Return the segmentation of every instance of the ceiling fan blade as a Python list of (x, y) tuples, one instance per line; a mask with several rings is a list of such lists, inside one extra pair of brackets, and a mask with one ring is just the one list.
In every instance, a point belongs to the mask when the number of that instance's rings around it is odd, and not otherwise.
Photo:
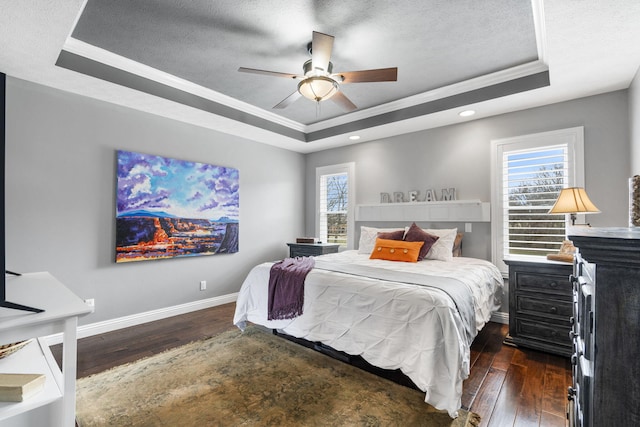
[(357, 106), (350, 100), (346, 97), (342, 91), (338, 91), (329, 99), (333, 101), (345, 110), (350, 111), (357, 109)]
[(297, 100), (302, 96), (297, 90), (290, 95), (272, 108), (275, 109), (284, 109)]
[(397, 81), (397, 67), (387, 68), (367, 70), (356, 71), (335, 73), (334, 75), (343, 77), (342, 83), (376, 82), (389, 81)]
[(331, 56), (334, 41), (334, 37), (329, 35), (314, 31), (312, 37), (311, 53), (312, 55), (312, 67), (314, 70), (319, 69), (325, 72), (329, 72), (328, 68)]
[(300, 77), (299, 75), (288, 73), (284, 73), (264, 70), (241, 67), (237, 70), (240, 72), (250, 73), (278, 77), (290, 78), (294, 79)]

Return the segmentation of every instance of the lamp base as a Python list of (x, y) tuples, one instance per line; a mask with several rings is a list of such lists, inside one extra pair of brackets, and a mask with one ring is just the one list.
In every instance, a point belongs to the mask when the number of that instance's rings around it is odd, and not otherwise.
[(574, 259), (574, 255), (572, 254), (563, 254), (559, 253), (557, 254), (547, 254), (546, 258), (548, 259), (546, 260), (557, 261), (565, 262), (569, 263), (573, 263)]
[(548, 254), (547, 257), (548, 260), (559, 261), (564, 262), (573, 263), (574, 259), (574, 255), (576, 251), (576, 249), (571, 240), (564, 240), (561, 247), (559, 252), (556, 254)]

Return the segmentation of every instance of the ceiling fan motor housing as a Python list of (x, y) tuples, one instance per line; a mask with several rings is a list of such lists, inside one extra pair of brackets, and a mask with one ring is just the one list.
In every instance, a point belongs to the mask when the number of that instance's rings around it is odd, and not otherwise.
[(303, 65), (303, 72), (305, 76), (318, 75), (328, 75), (332, 73), (333, 68), (333, 64), (332, 62), (328, 62), (327, 70), (323, 70), (319, 68), (318, 69), (314, 69), (312, 60), (311, 59), (306, 61)]
[(308, 60), (303, 65), (303, 69), (305, 77), (298, 85), (298, 90), (300, 94), (309, 99), (318, 102), (328, 99), (334, 95), (339, 89), (338, 82), (330, 76), (333, 68), (332, 62), (328, 62), (327, 66), (327, 70), (319, 69), (313, 69), (313, 60)]

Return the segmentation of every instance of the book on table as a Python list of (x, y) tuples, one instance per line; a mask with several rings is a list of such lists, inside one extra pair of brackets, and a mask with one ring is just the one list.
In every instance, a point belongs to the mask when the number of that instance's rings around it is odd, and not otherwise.
[(11, 402), (20, 402), (30, 397), (39, 392), (44, 388), (46, 377), (42, 374), (0, 373), (0, 401)]
[(302, 243), (313, 244), (315, 243), (317, 239), (313, 237), (300, 237), (296, 238), (296, 243)]

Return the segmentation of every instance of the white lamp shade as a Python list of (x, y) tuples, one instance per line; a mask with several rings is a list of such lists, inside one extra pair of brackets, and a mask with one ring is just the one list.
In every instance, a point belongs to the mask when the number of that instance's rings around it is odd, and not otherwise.
[(566, 188), (562, 190), (556, 202), (549, 212), (550, 214), (585, 213), (599, 213), (600, 211), (590, 200), (584, 188), (578, 187), (573, 187), (569, 188)]
[(318, 102), (328, 99), (338, 91), (338, 85), (336, 81), (328, 77), (322, 76), (313, 76), (301, 81), (298, 87), (298, 91), (305, 97), (311, 100)]

